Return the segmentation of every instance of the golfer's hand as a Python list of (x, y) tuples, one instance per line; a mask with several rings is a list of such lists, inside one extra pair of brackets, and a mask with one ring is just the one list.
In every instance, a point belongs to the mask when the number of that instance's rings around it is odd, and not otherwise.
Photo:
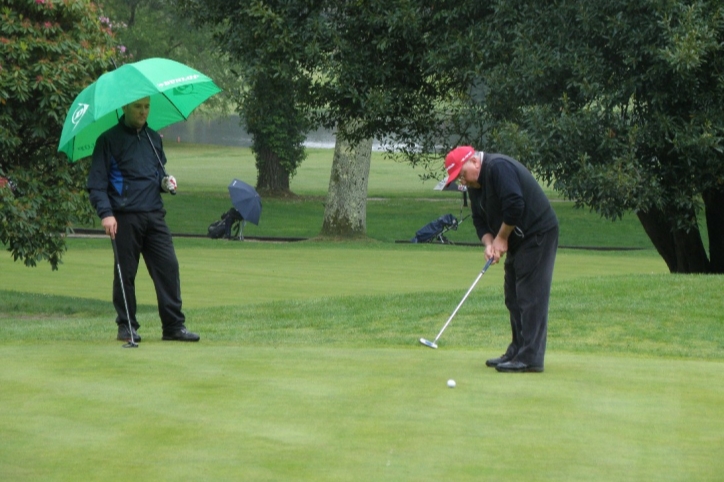
[(117, 232), (117, 222), (115, 216), (109, 216), (102, 219), (102, 225), (105, 231), (105, 233), (111, 237), (111, 239), (115, 239), (115, 236)]
[(486, 245), (485, 250), (485, 257), (486, 261), (493, 259), (493, 264), (496, 264), (499, 260), (499, 256), (496, 256), (495, 252), (491, 243), (490, 245)]
[(508, 240), (503, 238), (497, 235), (491, 246), (492, 250), (494, 253), (496, 259), (495, 259), (494, 263), (498, 263), (501, 258), (507, 253), (508, 249)]
[(168, 192), (174, 195), (177, 189), (177, 183), (175, 177), (169, 175), (163, 178), (161, 184), (162, 189), (164, 192)]
[(486, 261), (492, 258), (493, 260), (493, 264), (497, 264), (507, 251), (508, 247), (507, 240), (500, 240), (497, 238), (491, 243), (486, 245), (485, 250), (485, 257)]

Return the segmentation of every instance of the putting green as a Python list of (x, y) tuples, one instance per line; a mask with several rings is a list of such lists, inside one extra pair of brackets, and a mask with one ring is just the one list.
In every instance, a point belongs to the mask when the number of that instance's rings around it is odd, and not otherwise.
[[(490, 350), (337, 348), (277, 348), (205, 343), (187, 345), (144, 340), (139, 349), (122, 349), (117, 343), (43, 343), (0, 346), (0, 386), (2, 390), (0, 473), (1, 480), (154, 480), (307, 480), (311, 481), (408, 480), (607, 480), (628, 481), (653, 480), (719, 480), (724, 470), (721, 454), (724, 449), (724, 363), (711, 362), (549, 353), (545, 374), (500, 374), (484, 366), (484, 356), (497, 353)], [(448, 378), (457, 380), (457, 388), (446, 388)]]

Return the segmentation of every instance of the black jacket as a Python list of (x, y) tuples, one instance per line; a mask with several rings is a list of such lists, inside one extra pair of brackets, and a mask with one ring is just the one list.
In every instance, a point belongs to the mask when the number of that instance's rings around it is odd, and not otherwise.
[(501, 154), (484, 154), (482, 167), (478, 180), (480, 189), (467, 187), (471, 203), (472, 217), (479, 240), (487, 233), (496, 236), (503, 222), (515, 228), (508, 241), (509, 251), (514, 252), (524, 238), (547, 231), (558, 225), (558, 220), (545, 194), (535, 178), (524, 166), (514, 159)]
[(125, 125), (123, 116), (118, 124), (99, 136), (94, 149), (87, 185), (91, 203), (101, 219), (117, 212), (149, 212), (162, 209), (161, 188), (162, 170), (156, 152), (165, 166), (166, 160), (160, 136), (146, 125), (139, 131)]

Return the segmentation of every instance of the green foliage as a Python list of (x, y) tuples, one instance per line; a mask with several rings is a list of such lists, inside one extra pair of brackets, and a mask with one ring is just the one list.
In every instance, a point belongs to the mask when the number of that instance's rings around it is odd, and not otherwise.
[[(174, 26), (181, 28), (185, 26), (180, 18), (165, 0), (105, 0), (102, 5), (103, 13), (109, 17), (117, 37), (130, 60), (136, 61), (154, 57), (161, 57), (168, 58), (183, 42), (183, 38), (170, 39), (169, 34)], [(189, 35), (194, 35), (195, 31), (189, 31)]]
[(90, 210), (84, 191), (85, 177), (84, 164), (72, 165), (56, 151), (67, 110), (76, 95), (106, 69), (115, 53), (113, 37), (109, 27), (99, 19), (99, 12), (95, 3), (85, 0), (71, 0), (60, 2), (49, 0), (1, 0), (0, 5), (0, 136), (0, 175), (11, 179), (17, 188), (0, 187), (0, 238), (16, 260), (21, 258), (26, 265), (35, 266), (38, 260), (47, 260), (55, 270), (66, 247), (62, 235), (75, 220), (88, 218)]
[[(491, 145), (521, 157), (566, 196), (608, 218), (620, 217), (624, 212), (658, 210), (665, 213), (673, 231), (696, 229), (696, 212), (701, 209), (701, 194), (710, 189), (720, 189), (724, 181), (724, 78), (720, 75), (724, 65), (724, 9), (719, 1), (700, 1), (690, 4), (674, 1), (633, 3), (623, 0), (584, 3), (575, 1), (544, 4), (522, 0), (498, 2), (479, 43), (488, 52), (481, 58), (480, 73), (489, 89), (487, 100), (495, 130)], [(511, 152), (510, 147), (525, 146), (521, 153)]]
[[(246, 123), (246, 129), (253, 138), (252, 150), (255, 154), (256, 164), (259, 174), (258, 188), (275, 190), (289, 190), (288, 182), (306, 157), (303, 143), (306, 137), (308, 123), (296, 100), (295, 90), (288, 88), (288, 82), (281, 76), (270, 76), (260, 73), (252, 78), (250, 87), (241, 96), (240, 109)], [(282, 171), (280, 179), (267, 175), (268, 165), (273, 162), (279, 165)], [(279, 182), (286, 183), (282, 187)]]
[(229, 112), (228, 104), (231, 98), (230, 93), (237, 90), (238, 77), (230, 71), (231, 62), (216, 47), (212, 40), (212, 29), (195, 29), (191, 20), (180, 11), (175, 0), (103, 0), (102, 5), (103, 13), (109, 18), (115, 35), (126, 58), (130, 61), (138, 61), (155, 57), (167, 58), (189, 65), (213, 79), (224, 90), (220, 94), (212, 97), (199, 107), (196, 114), (210, 115)]
[[(636, 211), (655, 245), (673, 271), (724, 272), (724, 244), (719, 236), (710, 237), (710, 262), (701, 246), (698, 215), (705, 208), (709, 233), (724, 233), (724, 217), (715, 213), (724, 198), (724, 54), (724, 8), (719, 1), (705, 0), (693, 2), (653, 0), (635, 3), (625, 0), (539, 2), (528, 0), (499, 0), (492, 2), (467, 1), (435, 3), (430, 23), (424, 24), (418, 34), (428, 39), (426, 54), (431, 79), (440, 74), (451, 95), (436, 105), (437, 123), (451, 113), (444, 125), (458, 124), (448, 130), (423, 127), (420, 133), (400, 138), (406, 147), (403, 157), (439, 174), (441, 168), (416, 150), (448, 145), (451, 133), (458, 133), (458, 142), (469, 142), (482, 149), (504, 152), (517, 157), (565, 196), (609, 219), (620, 218), (625, 212)], [(477, 113), (478, 125), (469, 121)]]
[(218, 45), (238, 66), (245, 85), (234, 94), (239, 102), (239, 113), (253, 139), (253, 147), (259, 172), (257, 188), (269, 191), (288, 191), (290, 179), (305, 157), (302, 143), (310, 127), (307, 114), (303, 107), (310, 90), (310, 76), (319, 57), (320, 37), (325, 27), (319, 16), (319, 11), (314, 3), (275, 1), (267, 2), (256, 0), (219, 1), (187, 0), (180, 4), (204, 28), (211, 27)]
[[(248, 1), (186, 0), (180, 3), (199, 23), (217, 28), (216, 38), (220, 46), (243, 65), (243, 77), (248, 86), (242, 96), (241, 113), (255, 137), (255, 150), (271, 145), (284, 166), (293, 173), (301, 159), (296, 155), (298, 134), (318, 124), (338, 130), (337, 134), (354, 143), (376, 137), (393, 146), (403, 145), (403, 151), (414, 163), (429, 164), (432, 160), (429, 154), (439, 149), (439, 139), (455, 135), (455, 139), (479, 137), (483, 130), (479, 108), (465, 96), (473, 79), (471, 71), (456, 70), (456, 65), (469, 62), (464, 43), (452, 46), (450, 42), (466, 42), (468, 33), (450, 27), (465, 22), (473, 7), (463, 6), (453, 10), (441, 3), (434, 8), (409, 0), (348, 2), (324, 1)], [(445, 42), (446, 52), (435, 47), (441, 42)], [(287, 152), (281, 151), (277, 146), (286, 145)], [(268, 94), (272, 86), (276, 96)]]

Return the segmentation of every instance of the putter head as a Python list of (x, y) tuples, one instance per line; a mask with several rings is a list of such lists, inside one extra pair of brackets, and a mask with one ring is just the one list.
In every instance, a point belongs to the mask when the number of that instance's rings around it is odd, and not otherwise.
[(426, 346), (431, 348), (436, 349), (438, 348), (437, 344), (426, 339), (422, 338), (419, 339), (420, 343)]
[(129, 341), (129, 342), (121, 346), (124, 348), (137, 348), (139, 345), (132, 340)]

